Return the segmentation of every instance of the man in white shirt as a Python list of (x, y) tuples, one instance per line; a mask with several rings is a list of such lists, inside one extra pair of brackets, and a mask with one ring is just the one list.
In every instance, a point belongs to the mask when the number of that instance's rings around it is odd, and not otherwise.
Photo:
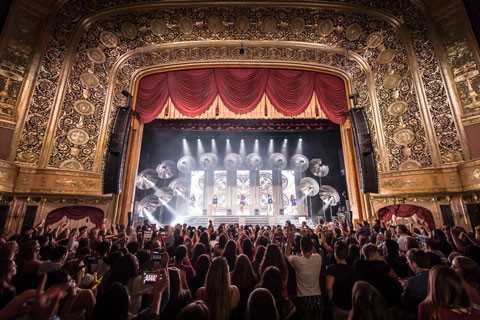
[(312, 241), (309, 236), (302, 236), (300, 243), (302, 256), (291, 255), (291, 245), (293, 241), (294, 232), (290, 232), (287, 243), (285, 254), (286, 257), (291, 266), (295, 269), (297, 286), (297, 297), (296, 304), (298, 319), (307, 320), (313, 319), (318, 320), (322, 319), (323, 305), (320, 286), (320, 273), (322, 265), (322, 257), (315, 252)]

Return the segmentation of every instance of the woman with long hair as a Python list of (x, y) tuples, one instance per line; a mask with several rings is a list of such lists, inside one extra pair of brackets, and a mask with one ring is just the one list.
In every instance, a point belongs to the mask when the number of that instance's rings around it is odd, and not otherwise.
[(274, 298), (278, 314), (281, 319), (288, 319), (294, 315), (296, 309), (294, 303), (290, 300), (284, 296), (285, 288), (283, 284), (282, 277), (281, 273), (278, 268), (274, 266), (271, 266), (266, 268), (261, 281), (259, 284), (259, 287), (264, 288), (270, 291)]
[(252, 266), (257, 278), (260, 278), (260, 273), (259, 268), (260, 270), (260, 265), (264, 257), (264, 256), (266, 249), (263, 245), (261, 245), (256, 248), (255, 257), (253, 261), (252, 262)]
[(196, 294), (196, 298), (203, 300), (209, 309), (210, 315), (210, 320), (228, 320), (231, 316), (231, 312), (238, 304), (240, 298), (240, 294), (238, 288), (230, 283), (231, 282), (228, 265), (226, 259), (222, 257), (218, 257), (213, 260), (207, 275), (205, 286), (199, 289)]
[(480, 268), (476, 262), (469, 258), (465, 256), (458, 256), (453, 259), (451, 268), (459, 274), (460, 274), (465, 282), (466, 288), (473, 306), (475, 310), (480, 310), (480, 295), (479, 291), (480, 287)]
[(288, 277), (288, 271), (286, 263), (283, 255), (278, 246), (274, 244), (269, 244), (266, 248), (265, 254), (260, 267), (260, 275), (264, 275), (263, 274), (267, 267), (272, 266), (277, 267), (280, 271), (282, 275), (282, 281), (286, 281)]
[(226, 245), (222, 255), (227, 261), (230, 270), (233, 270), (235, 266), (235, 263), (237, 255), (237, 243), (233, 240), (229, 240)]
[(210, 254), (211, 252), (211, 248), (209, 242), (209, 236), (207, 232), (203, 232), (200, 234), (199, 243), (201, 243), (205, 246), (205, 250), (207, 254)]
[(192, 295), (201, 287), (204, 286), (206, 277), (211, 263), (211, 259), (209, 255), (205, 254), (204, 254), (199, 257), (198, 258), (195, 267), (195, 272), (196, 270), (195, 277), (190, 281), (189, 285)]
[(121, 320), (127, 320), (129, 317), (129, 306), (130, 300), (128, 290), (125, 286), (118, 282), (111, 285), (101, 296), (99, 296), (92, 313), (92, 320), (116, 319)]
[(363, 281), (357, 281), (352, 290), (352, 308), (349, 315), (348, 320), (391, 320), (391, 315), (386, 302), (381, 293), (374, 287), (367, 282)]
[(209, 320), (209, 310), (208, 308), (203, 301), (196, 301), (191, 303), (184, 308), (182, 310), (178, 316), (177, 320)]
[(453, 270), (445, 266), (436, 265), (431, 269), (429, 275), (428, 292), (427, 297), (419, 306), (419, 320), (454, 320), (458, 319), (467, 320), (473, 319), (477, 320), (480, 319), (480, 315), (473, 310), (471, 302), (463, 280), (461, 276)]
[(191, 259), (190, 259), (192, 267), (195, 269), (196, 261), (200, 256), (206, 253), (206, 249), (204, 244), (202, 243), (196, 243), (193, 248), (192, 252)]
[(237, 258), (235, 265), (235, 267), (231, 273), (231, 281), (233, 285), (237, 286), (240, 292), (240, 299), (239, 304), (236, 311), (241, 317), (244, 314), (249, 295), (254, 289), (257, 283), (257, 279), (250, 262), (249, 258), (244, 254), (240, 254)]
[(169, 279), (170, 297), (166, 305), (164, 310), (160, 314), (160, 318), (163, 320), (175, 320), (180, 311), (191, 301), (191, 295), (189, 290), (183, 290), (181, 283), (181, 272), (178, 268), (172, 267), (168, 269)]
[(17, 291), (17, 294), (22, 292), (28, 289), (33, 289), (35, 285), (34, 281), (37, 276), (37, 272), (39, 267), (42, 263), (39, 259), (40, 246), (37, 240), (29, 240), (21, 245), (15, 260), (17, 267), (17, 273), (13, 279), (13, 283)]
[(244, 254), (248, 257), (250, 261), (252, 261), (254, 257), (254, 251), (251, 240), (247, 238), (245, 238), (242, 243), (242, 248), (243, 254)]
[(253, 291), (248, 300), (246, 316), (245, 317), (246, 320), (276, 320), (280, 319), (276, 311), (276, 307), (274, 298), (270, 292), (266, 289), (258, 288)]
[(16, 266), (14, 261), (10, 260), (4, 260), (0, 262), (0, 311), (4, 307), (16, 296), (15, 289), (12, 285), (12, 278), (16, 273)]

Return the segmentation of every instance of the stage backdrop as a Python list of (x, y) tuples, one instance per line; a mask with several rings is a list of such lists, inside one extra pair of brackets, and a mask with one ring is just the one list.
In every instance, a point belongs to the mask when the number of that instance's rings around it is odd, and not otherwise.
[(308, 106), (315, 90), (321, 109), (330, 120), (337, 124), (342, 124), (346, 118), (348, 107), (344, 81), (338, 77), (332, 75), (308, 71), (280, 69), (244, 68), (208, 68), (202, 69), (175, 71), (154, 74), (145, 77), (140, 81), (135, 108), (138, 119), (144, 123), (152, 122), (163, 109), (169, 97), (177, 109), (186, 116), (193, 117), (200, 115), (210, 107), (218, 94), (226, 107), (234, 113), (243, 114), (252, 111), (258, 104), (265, 93), (275, 109), (285, 115), (293, 117), (302, 113)]

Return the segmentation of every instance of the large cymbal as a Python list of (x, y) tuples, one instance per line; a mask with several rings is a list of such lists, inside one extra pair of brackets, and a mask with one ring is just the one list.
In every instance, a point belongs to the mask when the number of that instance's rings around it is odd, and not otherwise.
[(151, 214), (160, 206), (160, 202), (159, 198), (155, 195), (149, 195), (142, 199), (137, 205), (136, 210), (137, 214), (141, 217), (145, 217), (145, 214)]
[(180, 158), (177, 163), (177, 167), (179, 171), (185, 174), (190, 172), (193, 171), (196, 165), (196, 160), (191, 156), (185, 156), (181, 158)]
[(242, 158), (239, 154), (235, 153), (230, 153), (226, 155), (224, 159), (224, 166), (227, 170), (232, 171), (238, 170), (241, 167), (242, 163)]
[(187, 186), (186, 182), (184, 178), (176, 178), (169, 183), (168, 187), (172, 189), (175, 196), (184, 195), (185, 195), (187, 190)]
[(251, 153), (247, 155), (246, 160), (246, 165), (249, 169), (254, 170), (258, 170), (262, 168), (263, 166), (263, 160), (261, 156), (257, 153)]
[(211, 170), (215, 168), (218, 164), (218, 157), (216, 154), (212, 153), (204, 153), (200, 158), (200, 166), (205, 170)]
[(165, 160), (160, 163), (156, 168), (158, 175), (161, 179), (168, 179), (174, 176), (177, 172), (176, 166), (175, 162), (174, 162), (170, 160)]
[(167, 204), (173, 197), (173, 192), (172, 188), (168, 187), (162, 187), (160, 188), (156, 188), (155, 195), (156, 196), (158, 197), (161, 205)]
[(303, 172), (308, 169), (309, 165), (309, 161), (307, 157), (301, 154), (296, 154), (292, 156), (290, 160), (290, 164), (293, 170), (297, 172)]
[(136, 178), (136, 187), (142, 190), (146, 190), (151, 188), (157, 183), (158, 179), (159, 179), (158, 174), (155, 170), (151, 169), (144, 169), (146, 170), (141, 171)]
[(273, 169), (277, 170), (281, 170), (285, 168), (287, 164), (287, 161), (286, 156), (280, 153), (274, 153), (269, 157), (269, 161)]
[(320, 188), (319, 195), (321, 199), (325, 202), (329, 201), (330, 205), (332, 206), (336, 206), (340, 201), (340, 196), (338, 192), (332, 187), (328, 185), (322, 185)]
[(314, 196), (319, 193), (320, 187), (318, 183), (315, 179), (314, 179), (310, 177), (305, 177), (300, 180), (300, 188), (303, 194), (307, 196)]
[(322, 160), (318, 158), (316, 158), (311, 160), (310, 161), (309, 168), (312, 174), (319, 177), (325, 177), (329, 172), (329, 168), (327, 165), (323, 165), (322, 162)]

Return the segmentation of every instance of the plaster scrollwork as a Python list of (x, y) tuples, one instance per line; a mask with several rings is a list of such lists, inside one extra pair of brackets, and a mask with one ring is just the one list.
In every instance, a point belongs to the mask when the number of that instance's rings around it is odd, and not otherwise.
[[(112, 117), (117, 107), (125, 103), (121, 90), (130, 88), (134, 73), (143, 68), (179, 63), (202, 62), (224, 60), (282, 62), (289, 61), (302, 63), (307, 62), (338, 68), (351, 76), (354, 88), (360, 95), (359, 104), (365, 108), (371, 131), (377, 160), (383, 143), (388, 155), (386, 166), (387, 170), (401, 170), (404, 163), (427, 167), (432, 166), (431, 148), (438, 148), (445, 164), (457, 160), (446, 155), (461, 150), (439, 70), (425, 24), (417, 8), (412, 4), (397, 4), (386, 7), (378, 1), (359, 1), (365, 6), (374, 5), (394, 16), (401, 16), (406, 26), (412, 30), (411, 36), (421, 75), (438, 145), (429, 145), (420, 113), (420, 107), (407, 50), (397, 30), (388, 22), (356, 12), (312, 9), (259, 7), (249, 8), (229, 6), (214, 8), (171, 8), (113, 13), (92, 22), (81, 34), (78, 43), (73, 43), (73, 56), (66, 59), (66, 53), (75, 25), (70, 23), (105, 7), (97, 1), (91, 10), (79, 7), (71, 1), (62, 7), (54, 24), (46, 55), (34, 90), (33, 99), (17, 151), (16, 161), (37, 164), (40, 151), (46, 152), (46, 165), (57, 168), (66, 163), (85, 170), (101, 170), (93, 165), (95, 156), (103, 156), (103, 151), (98, 149), (101, 128), (108, 131), (110, 123), (103, 127), (104, 116)], [(245, 48), (245, 54), (240, 55), (238, 48), (209, 46), (209, 40), (270, 40), (323, 45), (355, 53), (369, 65), (373, 74), (373, 85), (379, 104), (378, 113), (386, 141), (379, 143), (375, 123), (375, 115), (364, 69), (344, 54), (327, 53), (319, 49), (277, 48), (258, 45)], [(109, 78), (117, 60), (137, 48), (153, 47), (151, 51), (128, 58), (118, 67), (115, 80)], [(207, 41), (201, 48), (161, 49), (164, 44), (199, 40)], [(394, 137), (400, 124), (415, 134), (400, 146)], [(80, 127), (89, 139), (80, 145), (68, 138), (72, 129)], [(94, 107), (95, 113), (83, 114), (78, 111), (78, 103), (81, 99)], [(48, 120), (54, 106), (61, 108), (55, 124), (49, 124)], [(68, 70), (68, 77), (64, 83), (60, 79), (62, 62)], [(53, 137), (51, 146), (43, 147), (44, 136), (49, 134)], [(58, 85), (64, 87), (63, 98), (55, 96)], [(105, 98), (110, 89), (112, 93), (111, 105), (107, 106)], [(406, 19), (405, 11), (414, 16)], [(396, 102), (401, 103), (392, 111)], [(401, 151), (408, 146), (409, 152)], [(48, 126), (55, 131), (47, 131)]]

